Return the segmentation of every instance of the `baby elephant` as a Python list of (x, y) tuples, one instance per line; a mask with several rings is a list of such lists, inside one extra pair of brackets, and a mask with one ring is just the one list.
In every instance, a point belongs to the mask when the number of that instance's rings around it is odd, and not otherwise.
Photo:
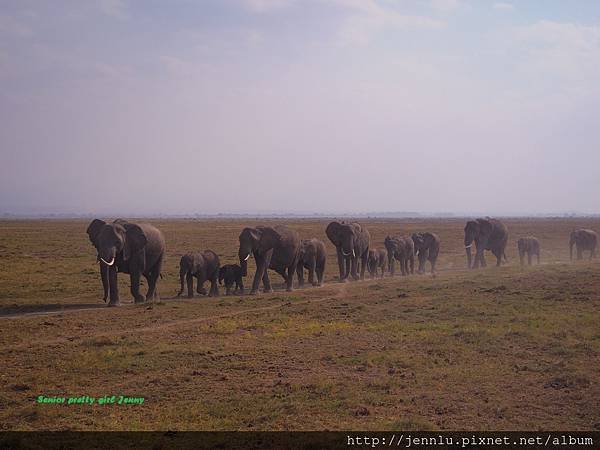
[(367, 267), (372, 279), (378, 275), (378, 269), (381, 269), (381, 278), (383, 278), (387, 267), (387, 261), (388, 255), (387, 250), (383, 249), (370, 249), (368, 254)]
[(431, 266), (431, 273), (435, 274), (435, 267), (440, 247), (440, 239), (436, 234), (427, 232), (415, 233), (411, 236), (414, 243), (415, 254), (418, 256), (419, 265), (418, 270), (419, 275), (425, 273), (425, 267), (426, 261), (429, 261)]
[(308, 282), (314, 286), (322, 286), (326, 260), (326, 251), (324, 243), (318, 239), (315, 238), (311, 239), (306, 239), (302, 240), (301, 245), (299, 259), (296, 269), (299, 285), (300, 286), (304, 286), (304, 269), (308, 269)]
[(189, 253), (182, 256), (180, 262), (180, 276), (181, 288), (178, 294), (180, 297), (184, 290), (184, 279), (187, 283), (188, 298), (193, 298), (193, 277), (197, 278), (197, 292), (202, 295), (206, 295), (206, 291), (203, 286), (206, 281), (210, 281), (211, 285), (208, 296), (218, 296), (219, 294), (217, 279), (218, 281), (220, 263), (217, 254), (210, 250), (207, 250), (201, 253)]
[[(221, 267), (219, 271), (219, 284), (223, 284), (223, 280), (226, 288), (226, 295), (229, 295), (237, 293), (243, 294), (244, 292), (243, 280), (241, 267), (237, 264), (228, 264)], [(232, 288), (235, 283), (235, 289), (232, 293)]]
[(521, 266), (525, 265), (524, 264), (524, 257), (527, 253), (528, 260), (528, 264), (532, 266), (532, 258), (534, 254), (537, 259), (537, 264), (541, 263), (540, 262), (540, 245), (538, 239), (532, 236), (528, 236), (519, 239), (517, 243)]

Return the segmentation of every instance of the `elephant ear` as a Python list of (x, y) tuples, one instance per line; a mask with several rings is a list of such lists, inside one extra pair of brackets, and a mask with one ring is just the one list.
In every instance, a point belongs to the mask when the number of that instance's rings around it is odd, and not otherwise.
[(326, 235), (335, 246), (338, 247), (341, 245), (341, 237), (343, 226), (338, 221), (333, 221), (327, 226), (326, 231)]
[(469, 230), (478, 231), (479, 227), (479, 221), (469, 220), (471, 221), (467, 221), (465, 228), (465, 231)]
[(434, 240), (434, 236), (432, 234), (428, 233), (423, 233), (422, 236), (423, 242), (425, 247), (429, 247), (433, 244)]
[(97, 247), (97, 240), (101, 230), (104, 225), (107, 223), (103, 221), (98, 219), (94, 219), (89, 225), (86, 231), (92, 244), (96, 247)]
[(144, 249), (147, 243), (147, 238), (141, 227), (139, 225), (131, 224), (126, 224), (125, 228), (126, 234), (124, 246), (123, 251), (123, 256), (124, 260), (129, 260), (131, 256)]
[(273, 228), (269, 227), (257, 227), (257, 230), (260, 234), (259, 244), (258, 247), (260, 252), (264, 253), (274, 248), (280, 241), (280, 235)]

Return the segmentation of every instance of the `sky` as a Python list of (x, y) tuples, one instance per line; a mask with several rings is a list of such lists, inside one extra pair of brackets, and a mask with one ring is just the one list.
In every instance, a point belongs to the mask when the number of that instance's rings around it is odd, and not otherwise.
[(354, 213), (396, 211), (502, 214), (530, 214), (563, 212), (600, 213), (600, 1), (516, 0), (52, 0), (0, 0), (0, 213), (124, 215), (247, 213)]

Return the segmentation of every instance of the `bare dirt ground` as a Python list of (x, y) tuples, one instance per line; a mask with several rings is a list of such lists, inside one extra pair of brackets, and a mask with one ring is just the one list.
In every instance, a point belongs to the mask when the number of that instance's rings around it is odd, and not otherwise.
[[(453, 429), (476, 430), (600, 429), (600, 326), (600, 260), (569, 262), (568, 233), (577, 226), (600, 229), (600, 220), (568, 219), (506, 219), (510, 234), (507, 265), (496, 269), (490, 254), (486, 270), (466, 271), (462, 233), (463, 219), (426, 220), (365, 220), (376, 246), (382, 246), (385, 235), (429, 229), (442, 237), (438, 277), (415, 275), (342, 284), (336, 282), (337, 268), (334, 249), (323, 234), (327, 221), (301, 220), (285, 222), (306, 237), (319, 237), (327, 243), (329, 255), (325, 286), (284, 292), (279, 275), (271, 273), (277, 291), (269, 295), (208, 298), (172, 299), (178, 290), (177, 265), (182, 252), (210, 248), (218, 253), (223, 263), (236, 262), (238, 233), (253, 221), (182, 220), (151, 221), (164, 231), (169, 246), (164, 277), (159, 284), (162, 301), (143, 305), (125, 304), (119, 308), (104, 308), (94, 251), (85, 234), (87, 221), (0, 221), (0, 357), (4, 364), (0, 376), (0, 427), (9, 430), (178, 430), (199, 429), (220, 430)], [(144, 404), (37, 404), (37, 397), (120, 396), (144, 397)], [(542, 244), (542, 265), (520, 269), (516, 252), (516, 239), (533, 233)], [(128, 277), (120, 275), (122, 300), (129, 302)]]

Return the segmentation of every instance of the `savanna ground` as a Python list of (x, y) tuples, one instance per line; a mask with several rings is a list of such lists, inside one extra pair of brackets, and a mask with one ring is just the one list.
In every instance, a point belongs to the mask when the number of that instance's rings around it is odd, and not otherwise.
[[(408, 276), (338, 284), (334, 249), (323, 234), (327, 221), (307, 220), (286, 221), (304, 237), (319, 237), (327, 243), (329, 255), (325, 287), (284, 292), (279, 275), (271, 273), (277, 291), (269, 295), (210, 298), (172, 299), (178, 288), (178, 257), (187, 250), (212, 248), (224, 263), (237, 261), (237, 237), (242, 227), (257, 222), (233, 220), (150, 220), (166, 234), (168, 251), (163, 280), (158, 284), (162, 300), (151, 304), (131, 305), (127, 276), (120, 275), (121, 308), (104, 308), (94, 251), (85, 234), (87, 221), (0, 221), (0, 405), (0, 428), (7, 430), (185, 430), (321, 430), (461, 429), (474, 430), (600, 429), (600, 260), (569, 263), (568, 234), (577, 225), (600, 229), (600, 220), (570, 219), (509, 219), (508, 265), (496, 269), (490, 254), (486, 270), (466, 271), (462, 235), (464, 220), (364, 220), (376, 245), (380, 247), (386, 234), (424, 230), (436, 231), (442, 239), (438, 276)], [(37, 405), (36, 396), (122, 395), (146, 398), (142, 405)], [(520, 269), (516, 252), (517, 237), (534, 233), (542, 244), (542, 266)]]

